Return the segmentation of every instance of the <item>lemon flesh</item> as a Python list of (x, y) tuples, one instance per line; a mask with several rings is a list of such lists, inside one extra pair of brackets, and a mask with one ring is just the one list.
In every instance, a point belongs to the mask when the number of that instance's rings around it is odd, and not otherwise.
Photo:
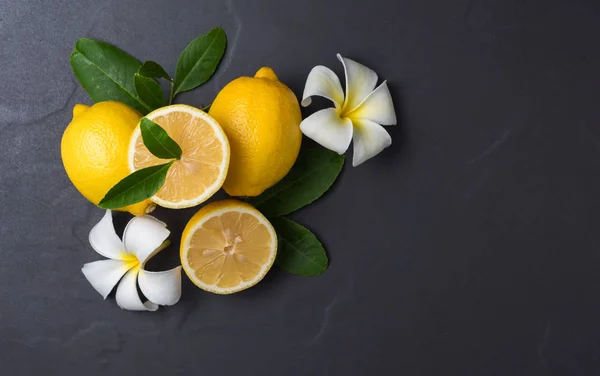
[(261, 281), (273, 264), (277, 250), (277, 239), (275, 231), (270, 223), (260, 212), (250, 205), (236, 200), (225, 200), (208, 204), (195, 214), (187, 224), (182, 236), (180, 252), (182, 267), (192, 282), (204, 290), (219, 294), (231, 294), (248, 288)]

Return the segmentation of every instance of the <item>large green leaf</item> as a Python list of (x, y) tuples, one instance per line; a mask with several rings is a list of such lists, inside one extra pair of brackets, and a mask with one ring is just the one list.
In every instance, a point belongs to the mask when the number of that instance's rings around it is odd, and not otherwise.
[(117, 209), (140, 202), (153, 196), (161, 188), (164, 183), (168, 170), (174, 161), (165, 164), (153, 166), (138, 170), (124, 178), (108, 191), (104, 198), (100, 201), (98, 206), (105, 209)]
[(103, 42), (83, 38), (77, 41), (70, 58), (71, 66), (78, 80), (94, 102), (112, 100), (122, 102), (145, 114), (153, 110), (137, 96), (134, 84), (134, 75), (141, 66), (140, 62), (130, 55), (114, 46)]
[(140, 129), (144, 144), (149, 151), (155, 156), (162, 159), (179, 159), (182, 154), (182, 150), (178, 144), (172, 139), (162, 127), (147, 118), (142, 118), (140, 125)]
[(328, 265), (328, 258), (322, 245), (316, 237), (308, 229), (297, 223), (289, 219), (282, 217), (273, 217), (269, 219), (276, 231), (278, 236), (278, 249), (275, 264), (287, 271), (291, 273), (306, 276), (318, 275), (324, 272)]
[(224, 53), (227, 40), (225, 32), (221, 27), (216, 27), (206, 34), (195, 39), (184, 49), (179, 58), (177, 65), (175, 79), (175, 94), (182, 92), (191, 90), (206, 82), (212, 75), (216, 69)]
[(165, 106), (165, 99), (164, 94), (160, 85), (154, 78), (147, 77), (143, 76), (138, 73), (134, 73), (134, 84), (136, 92), (139, 98), (145, 103), (153, 110)]
[(275, 216), (286, 215), (307, 205), (319, 198), (323, 193), (327, 191), (336, 179), (340, 172), (344, 163), (344, 157), (325, 148), (317, 147), (318, 148), (302, 149), (292, 169), (281, 181), (258, 196), (248, 199), (248, 202), (254, 206), (267, 216)]

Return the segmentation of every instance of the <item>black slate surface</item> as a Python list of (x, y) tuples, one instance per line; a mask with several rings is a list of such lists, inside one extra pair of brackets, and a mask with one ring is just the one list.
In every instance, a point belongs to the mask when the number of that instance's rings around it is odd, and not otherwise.
[[(442, 0), (296, 1), (63, 1), (0, 1), (0, 217), (0, 374), (11, 375), (590, 375), (600, 373), (600, 250), (598, 246), (600, 169), (600, 3), (593, 1)], [(231, 296), (210, 295), (184, 281), (182, 302), (154, 313), (122, 312), (111, 297), (104, 302), (79, 272), (84, 263), (101, 258), (88, 246), (87, 233), (103, 214), (73, 189), (62, 168), (59, 144), (75, 103), (90, 103), (71, 71), (67, 60), (76, 40), (83, 36), (112, 42), (142, 60), (154, 59), (173, 72), (179, 53), (191, 39), (220, 24), (229, 36), (228, 52), (215, 77), (203, 88), (179, 97), (179, 102), (206, 105), (227, 82), (267, 64), (300, 96), (308, 71), (320, 63), (342, 74), (337, 51), (369, 66), (389, 82), (399, 118), (391, 149), (356, 169), (348, 163), (334, 190), (323, 199), (293, 216), (316, 232), (326, 246), (332, 263), (324, 275), (312, 278), (296, 277), (275, 268), (256, 288)], [(175, 245), (185, 223), (196, 209), (178, 211), (158, 210), (155, 215), (169, 223)], [(150, 267), (163, 268), (178, 264), (177, 247), (168, 248)], [(123, 214), (116, 218), (121, 228), (129, 218)]]

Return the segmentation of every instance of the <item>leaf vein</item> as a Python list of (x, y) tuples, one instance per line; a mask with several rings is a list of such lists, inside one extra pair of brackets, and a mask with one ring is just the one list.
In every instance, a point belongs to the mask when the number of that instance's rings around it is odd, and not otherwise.
[(321, 264), (317, 262), (312, 258), (308, 256), (304, 253), (299, 250), (296, 246), (288, 240), (282, 237), (281, 236), (281, 240), (286, 243), (293, 249), (295, 250), (295, 252), (301, 255), (306, 259), (313, 263), (315, 265), (321, 268), (324, 270), (326, 269), (326, 265)]
[(262, 200), (258, 200), (255, 202), (255, 206), (258, 206), (269, 200), (278, 194), (292, 187), (302, 180), (306, 179), (307, 177), (311, 176), (329, 166), (333, 164), (333, 160), (329, 160), (324, 164), (315, 169), (314, 169), (307, 173), (301, 175), (296, 179), (288, 183), (277, 190), (273, 190), (267, 194), (265, 196)]
[(217, 39), (217, 35), (215, 32), (215, 35), (208, 46), (204, 52), (188, 72), (188, 73), (178, 86), (175, 93), (179, 93), (179, 88), (180, 88), (186, 83), (192, 72), (196, 69), (197, 65), (201, 62), (204, 57), (208, 52), (216, 40)]

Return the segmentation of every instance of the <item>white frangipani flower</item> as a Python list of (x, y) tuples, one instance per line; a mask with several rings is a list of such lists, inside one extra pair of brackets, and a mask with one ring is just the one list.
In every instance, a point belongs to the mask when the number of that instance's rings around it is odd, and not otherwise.
[[(82, 269), (83, 274), (95, 289), (106, 299), (114, 287), (119, 283), (116, 293), (116, 302), (123, 309), (141, 311), (156, 311), (159, 305), (173, 305), (179, 301), (181, 294), (181, 266), (162, 272), (153, 272), (144, 270), (145, 262), (168, 246), (170, 242), (166, 240), (170, 233), (165, 223), (147, 215), (133, 218), (125, 228), (122, 242), (116, 233), (113, 224), (111, 211), (107, 210), (100, 222), (93, 227), (89, 235), (89, 240), (92, 247), (96, 252), (110, 259), (92, 262), (85, 264)], [(148, 301), (142, 302), (137, 290), (137, 283)]]
[(300, 125), (301, 131), (307, 136), (323, 146), (340, 154), (344, 154), (353, 140), (354, 145), (353, 166), (356, 166), (373, 157), (391, 145), (391, 137), (381, 125), (396, 125), (396, 117), (390, 93), (386, 81), (375, 88), (378, 78), (375, 72), (363, 65), (337, 54), (344, 67), (345, 74), (346, 94), (344, 95), (340, 81), (336, 74), (330, 69), (324, 66), (317, 66), (312, 69), (308, 76), (303, 95), (302, 106), (311, 105), (311, 96), (320, 96), (330, 100), (334, 103), (335, 107), (318, 111), (302, 121)]

